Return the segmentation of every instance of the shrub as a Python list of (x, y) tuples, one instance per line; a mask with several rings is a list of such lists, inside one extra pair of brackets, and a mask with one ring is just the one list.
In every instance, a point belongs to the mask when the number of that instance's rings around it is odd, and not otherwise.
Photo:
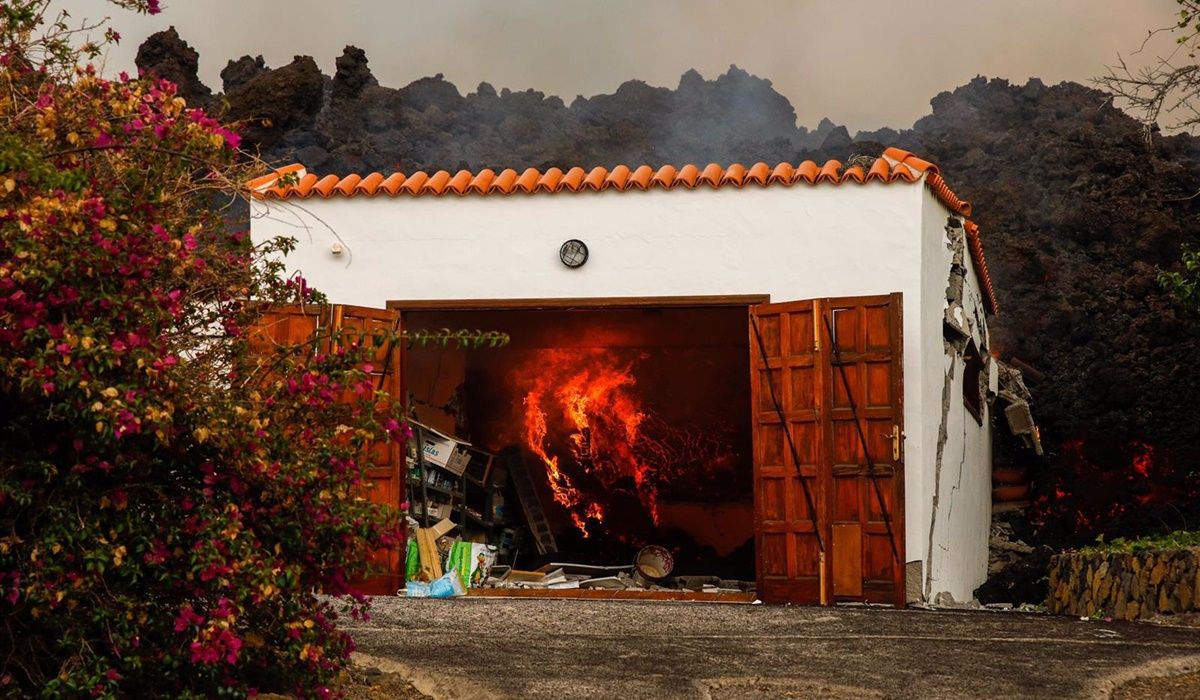
[(1104, 552), (1134, 553), (1148, 551), (1159, 551), (1200, 547), (1200, 531), (1179, 530), (1169, 533), (1137, 538), (1130, 540), (1120, 537), (1105, 541), (1103, 536), (1097, 538), (1096, 543), (1081, 550), (1085, 554)]
[[(127, 696), (244, 694), (258, 688), (321, 696), (345, 663), (353, 642), (334, 627), (337, 611), (316, 590), (342, 596), (342, 613), (361, 614), (366, 601), (348, 583), (365, 571), (370, 549), (396, 541), (400, 513), (363, 500), (361, 456), (370, 444), (407, 437), (392, 398), (376, 390), (366, 356), (388, 337), (323, 339), (270, 353), (252, 352), (247, 334), (264, 305), (312, 298), (300, 279), (284, 280), (278, 254), (291, 248), (286, 240), (255, 247), (244, 233), (228, 233), (223, 215), (246, 172), (237, 163), (238, 137), (202, 111), (188, 107), (168, 82), (139, 79), (106, 80), (76, 62), (100, 50), (94, 43), (75, 50), (63, 21), (43, 22), (48, 0), (16, 0), (0, 5), (0, 616), (0, 693)], [(155, 12), (154, 0), (127, 0), (120, 5)]]

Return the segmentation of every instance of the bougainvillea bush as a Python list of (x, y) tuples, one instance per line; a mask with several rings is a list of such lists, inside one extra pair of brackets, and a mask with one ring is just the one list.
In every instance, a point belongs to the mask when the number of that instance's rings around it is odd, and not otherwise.
[[(245, 234), (229, 232), (224, 213), (245, 178), (236, 135), (182, 100), (168, 82), (130, 78), (105, 79), (79, 64), (119, 37), (109, 29), (98, 44), (71, 44), (81, 35), (45, 15), (48, 0), (8, 0), (0, 4), (0, 617), (0, 695), (92, 696), (239, 695), (268, 690), (323, 696), (346, 662), (353, 642), (333, 626), (337, 613), (361, 614), (365, 604), (348, 583), (363, 574), (371, 548), (394, 543), (401, 514), (363, 499), (361, 458), (368, 445), (407, 437), (397, 406), (369, 380), (366, 356), (389, 337), (342, 338), (268, 352), (248, 340), (261, 310), (310, 295), (301, 281), (281, 276), (286, 240), (254, 247)], [(156, 1), (128, 0), (117, 4), (145, 12), (157, 12)]]

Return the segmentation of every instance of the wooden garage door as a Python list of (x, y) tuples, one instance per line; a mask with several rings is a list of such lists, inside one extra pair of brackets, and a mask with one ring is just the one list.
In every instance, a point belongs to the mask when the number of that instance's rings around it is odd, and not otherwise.
[[(370, 501), (398, 508), (405, 495), (405, 471), (401, 446), (393, 440), (374, 444), (369, 451), (363, 495)], [(345, 331), (344, 338), (359, 336), (369, 343), (376, 332), (401, 333), (400, 311), (343, 305), (333, 306), (332, 327)], [(404, 585), (404, 554), (400, 546), (377, 549), (372, 556), (372, 564), (378, 574), (356, 583), (364, 592), (375, 595), (391, 595)], [(371, 373), (377, 389), (382, 389), (393, 397), (402, 397), (402, 343), (379, 346), (370, 360)]]
[[(250, 335), (252, 349), (265, 353), (280, 345), (295, 345), (311, 341), (319, 328), (344, 329), (343, 342), (352, 337), (360, 337), (369, 342), (376, 331), (401, 332), (399, 311), (344, 305), (320, 306), (310, 305), (273, 308), (262, 316)], [(401, 447), (393, 441), (374, 444), (368, 451), (364, 496), (371, 501), (398, 508), (404, 497), (404, 475)], [(393, 594), (403, 583), (403, 555), (400, 546), (378, 549), (372, 556), (372, 564), (377, 574), (355, 584), (368, 594)], [(403, 396), (401, 376), (403, 347), (399, 344), (384, 344), (377, 349), (370, 361), (371, 371), (377, 386), (395, 397)], [(314, 347), (314, 352), (327, 351), (328, 347)], [(326, 343), (329, 337), (326, 333), (323, 337)]]
[(754, 443), (755, 528), (759, 595), (767, 602), (824, 603), (847, 599), (903, 605), (902, 452), (899, 437), (902, 426), (900, 296), (894, 295), (767, 304), (752, 308), (750, 330)]

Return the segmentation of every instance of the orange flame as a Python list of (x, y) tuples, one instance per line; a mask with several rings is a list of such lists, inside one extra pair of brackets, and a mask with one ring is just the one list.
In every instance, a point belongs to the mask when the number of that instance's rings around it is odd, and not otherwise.
[(559, 470), (559, 457), (547, 454), (545, 447), (547, 431), (546, 414), (539, 406), (541, 402), (541, 392), (536, 390), (531, 392), (523, 399), (526, 407), (525, 420), (525, 442), (545, 464), (552, 491), (556, 501), (568, 508), (575, 506), (580, 500), (580, 494), (573, 486), (569, 478)]
[(607, 487), (628, 476), (636, 486), (638, 497), (654, 522), (658, 522), (657, 490), (650, 465), (637, 454), (642, 424), (646, 416), (634, 391), (636, 383), (629, 364), (618, 363), (610, 354), (597, 350), (550, 349), (540, 353), (528, 369), (533, 386), (524, 396), (524, 439), (527, 446), (546, 465), (548, 482), (556, 501), (568, 509), (577, 528), (586, 536), (588, 520), (603, 522), (605, 514), (603, 507), (593, 500), (584, 504), (582, 494), (562, 468), (561, 455), (550, 453), (556, 446), (548, 439), (550, 419), (567, 433), (565, 444), (580, 475)]

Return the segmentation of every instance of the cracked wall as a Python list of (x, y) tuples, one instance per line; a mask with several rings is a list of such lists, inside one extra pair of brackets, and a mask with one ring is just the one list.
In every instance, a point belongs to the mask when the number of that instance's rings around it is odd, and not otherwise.
[[(923, 255), (922, 331), (925, 339), (922, 376), (926, 404), (921, 429), (930, 454), (920, 476), (923, 495), (920, 552), (923, 557), (920, 584), (909, 589), (928, 602), (945, 593), (957, 600), (971, 599), (974, 589), (986, 579), (987, 541), (991, 510), (991, 409), (988, 403), (991, 372), (986, 309), (967, 250), (962, 221), (927, 203)], [(968, 407), (968, 395), (973, 395), (979, 411), (978, 419)], [(973, 356), (975, 371), (970, 371)]]

